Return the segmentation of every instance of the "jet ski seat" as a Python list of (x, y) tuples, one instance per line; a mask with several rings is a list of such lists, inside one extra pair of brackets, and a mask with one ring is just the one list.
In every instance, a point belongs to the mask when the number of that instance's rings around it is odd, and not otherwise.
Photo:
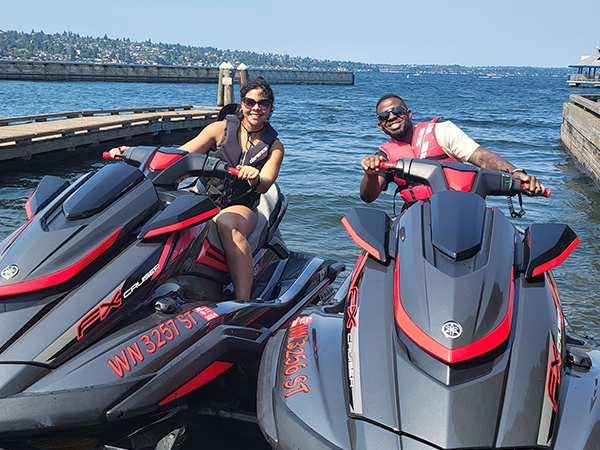
[[(261, 248), (267, 235), (269, 227), (273, 225), (279, 214), (282, 202), (282, 195), (278, 186), (275, 182), (267, 192), (261, 195), (259, 204), (257, 208), (258, 214), (258, 220), (255, 229), (248, 239), (253, 254)], [(212, 248), (224, 255), (224, 250), (218, 234), (217, 227), (211, 226), (208, 232), (207, 239)]]
[(217, 121), (221, 121), (225, 119), (226, 116), (230, 114), (234, 114), (237, 108), (238, 104), (236, 103), (230, 103), (230, 104), (223, 106), (221, 110), (219, 112), (217, 117)]

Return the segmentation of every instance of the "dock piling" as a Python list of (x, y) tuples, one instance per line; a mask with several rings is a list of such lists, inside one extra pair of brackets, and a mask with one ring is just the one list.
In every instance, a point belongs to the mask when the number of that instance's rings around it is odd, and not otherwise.
[(239, 72), (240, 82), (240, 87), (244, 85), (247, 82), (248, 78), (248, 73), (247, 66), (243, 63), (241, 63), (237, 68), (238, 74)]
[(222, 83), (224, 87), (224, 96), (223, 100), (225, 105), (229, 104), (234, 102), (233, 81), (233, 65), (229, 63), (224, 63), (223, 72)]
[(221, 107), (224, 106), (224, 88), (223, 83), (224, 69), (224, 65), (227, 63), (222, 63), (219, 68), (218, 81), (217, 105), (217, 107)]

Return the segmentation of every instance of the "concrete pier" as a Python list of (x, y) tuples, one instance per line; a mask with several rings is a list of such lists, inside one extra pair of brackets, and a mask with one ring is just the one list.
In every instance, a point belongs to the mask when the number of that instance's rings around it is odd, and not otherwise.
[[(38, 81), (100, 81), (166, 83), (218, 83), (219, 68), (207, 67), (142, 65), (85, 63), (0, 60), (0, 79)], [(350, 71), (271, 69), (248, 68), (248, 77), (264, 76), (271, 84), (354, 85), (354, 72)], [(235, 72), (235, 78), (239, 84), (239, 73)]]
[(95, 148), (99, 151), (101, 146), (109, 149), (112, 145), (163, 144), (180, 144), (192, 138), (210, 123), (217, 119), (219, 108), (206, 106), (185, 105), (168, 107), (89, 111), (77, 111), (0, 119), (0, 161), (23, 159), (27, 160), (39, 155), (60, 150), (73, 151), (86, 147)]
[(600, 95), (579, 95), (571, 94), (570, 98), (571, 102), (564, 103), (563, 110), (563, 121), (560, 134), (561, 139), (580, 167), (592, 180), (598, 189), (600, 189), (600, 106), (598, 102)]

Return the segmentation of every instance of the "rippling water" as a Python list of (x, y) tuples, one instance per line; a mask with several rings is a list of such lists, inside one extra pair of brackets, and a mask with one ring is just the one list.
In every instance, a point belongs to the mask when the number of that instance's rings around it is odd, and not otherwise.
[[(377, 127), (373, 106), (384, 93), (397, 93), (404, 98), (417, 122), (438, 116), (456, 123), (481, 145), (504, 156), (514, 164), (541, 178), (552, 191), (550, 199), (525, 199), (527, 214), (515, 222), (524, 227), (533, 221), (569, 223), (580, 238), (582, 243), (555, 272), (568, 318), (578, 331), (600, 337), (600, 263), (600, 195), (589, 179), (577, 169), (560, 140), (562, 105), (571, 93), (598, 93), (597, 89), (577, 90), (568, 87), (564, 78), (530, 77), (481, 78), (468, 76), (432, 75), (373, 74), (357, 73), (355, 86), (311, 86), (275, 85), (276, 107), (271, 121), (287, 150), (279, 182), (289, 201), (289, 209), (282, 225), (282, 232), (290, 249), (332, 257), (352, 266), (359, 251), (340, 225), (341, 218), (351, 207), (363, 205), (358, 196), (358, 188), (362, 175), (358, 160), (375, 151), (386, 139)], [(65, 83), (0, 81), (0, 117), (89, 109), (142, 107), (193, 104), (213, 105), (216, 101), (216, 85), (202, 85), (103, 83)], [(36, 183), (47, 173), (74, 179), (84, 172), (102, 165), (100, 149), (97, 155), (69, 163), (43, 168), (24, 163), (22, 170), (0, 175), (0, 240), (25, 221), (24, 203)], [(392, 193), (387, 191), (373, 206), (392, 212)], [(492, 199), (507, 213), (505, 201)]]

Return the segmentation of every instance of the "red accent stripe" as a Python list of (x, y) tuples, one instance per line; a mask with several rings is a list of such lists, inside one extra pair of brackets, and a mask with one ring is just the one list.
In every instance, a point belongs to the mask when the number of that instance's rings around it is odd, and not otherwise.
[(341, 221), (343, 225), (351, 237), (358, 246), (365, 250), (376, 258), (381, 260), (379, 252), (360, 237), (354, 230), (349, 223), (345, 217)]
[(36, 217), (38, 215), (36, 214), (37, 215), (31, 218), (18, 229), (10, 236), (6, 240), (2, 246), (0, 246), (0, 252), (4, 247), (8, 247), (21, 233)]
[(205, 240), (200, 250), (195, 262), (211, 267), (224, 272), (228, 272), (228, 265), (227, 267), (224, 257), (222, 262), (214, 258), (217, 257), (221, 258), (223, 256), (213, 250), (207, 240)]
[(368, 255), (366, 251), (363, 251), (359, 256), (356, 263), (352, 273), (352, 278), (351, 280), (350, 287), (354, 286), (358, 277), (362, 270), (367, 260)]
[(216, 215), (219, 211), (217, 207), (213, 209), (204, 213), (181, 222), (175, 223), (175, 224), (151, 230), (146, 233), (143, 238), (148, 238), (167, 233), (174, 232), (192, 225), (200, 223), (205, 220)]
[(182, 231), (176, 247), (170, 260), (174, 260), (181, 252), (186, 250), (192, 241), (198, 234), (200, 229), (199, 225)]
[(10, 285), (0, 286), (0, 295), (4, 296), (25, 293), (57, 285), (66, 281), (76, 275), (88, 265), (113, 245), (122, 229), (121, 227), (78, 262), (66, 268), (52, 274), (35, 279), (21, 282)]
[(484, 354), (494, 349), (504, 342), (508, 337), (510, 333), (512, 321), (514, 298), (514, 280), (511, 272), (509, 299), (509, 303), (505, 317), (498, 326), (484, 337), (468, 345), (454, 349), (449, 349), (432, 338), (419, 328), (412, 320), (403, 308), (399, 291), (399, 257), (395, 269), (395, 281), (394, 285), (395, 305), (395, 313), (396, 321), (399, 326), (409, 338), (422, 348), (436, 357), (448, 363), (455, 363), (471, 359)]
[(458, 191), (463, 191), (468, 192), (471, 190), (476, 173), (472, 172), (467, 172), (449, 168), (445, 166), (443, 169), (445, 177), (448, 183), (450, 189)]
[(149, 168), (155, 171), (158, 170), (162, 170), (166, 168), (176, 161), (180, 159), (183, 155), (176, 154), (172, 154), (157, 152), (153, 157), (149, 165)]
[(156, 271), (153, 275), (151, 279), (152, 280), (154, 280), (163, 270), (166, 264), (167, 259), (170, 252), (175, 235), (176, 234), (171, 234), (173, 235), (170, 235), (165, 244), (165, 246), (159, 260), (159, 270)]
[(580, 241), (577, 237), (560, 255), (553, 259), (537, 267), (533, 271), (532, 276), (534, 277), (543, 273), (561, 264), (572, 252), (576, 248)]
[(243, 325), (245, 327), (249, 325), (255, 321), (269, 311), (272, 308), (267, 308), (253, 318), (248, 322)]
[(31, 207), (30, 202), (31, 197), (35, 191), (35, 189), (34, 189), (28, 198), (25, 204), (25, 208), (26, 214), (28, 219), (31, 219), (32, 215), (32, 211)]
[(562, 307), (560, 302), (558, 293), (555, 289), (555, 285), (552, 281), (551, 283), (550, 277), (546, 274), (546, 282), (549, 284), (551, 292), (553, 296), (561, 321), (561, 328), (564, 328), (564, 318), (562, 310)]
[(230, 368), (234, 364), (220, 361), (215, 361), (203, 371), (178, 389), (159, 403), (160, 407), (165, 404), (187, 394), (192, 391), (202, 386), (217, 377)]
[(253, 283), (258, 279), (269, 266), (272, 261), (275, 260), (275, 255), (271, 255), (271, 257), (268, 262), (264, 262), (264, 257), (266, 253), (263, 248), (261, 250), (262, 254), (261, 255), (259, 270), (258, 272), (254, 278)]

